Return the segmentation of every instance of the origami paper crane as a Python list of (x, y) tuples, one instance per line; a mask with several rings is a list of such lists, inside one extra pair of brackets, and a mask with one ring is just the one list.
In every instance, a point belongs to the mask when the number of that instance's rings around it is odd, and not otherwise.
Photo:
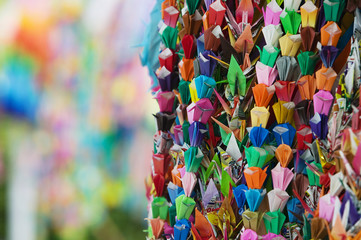
[(227, 77), (227, 79), (231, 89), (231, 92), (233, 96), (237, 93), (242, 96), (244, 96), (246, 92), (246, 79), (242, 71), (235, 58), (232, 55)]
[(280, 80), (287, 81), (294, 81), (299, 78), (300, 73), (301, 74), (299, 66), (295, 58), (293, 57), (286, 56), (282, 56), (276, 60), (276, 63), (279, 75)]
[(279, 39), (280, 47), (282, 56), (286, 56), (295, 57), (301, 45), (302, 41), (301, 36), (300, 34), (292, 35), (289, 33), (287, 33), (287, 34), (280, 38)]
[(175, 62), (175, 55), (172, 50), (168, 49), (170, 48), (166, 48), (159, 54), (158, 58), (159, 58), (160, 67), (165, 67), (168, 71), (172, 72)]
[(311, 75), (314, 73), (315, 69), (315, 67), (320, 58), (318, 55), (312, 52), (306, 51), (308, 52), (302, 52), (301, 50), (300, 54), (298, 54), (297, 58), (299, 63), (302, 75)]
[(239, 209), (239, 215), (243, 215), (242, 214), (244, 211), (244, 207), (246, 200), (246, 196), (245, 194), (248, 189), (248, 187), (246, 185), (242, 184), (238, 186), (233, 188), (233, 192), (237, 205)]
[(164, 221), (159, 218), (154, 218), (156, 219), (148, 219), (149, 223), (150, 221), (150, 227), (151, 225), (153, 235), (157, 238), (159, 238), (161, 235), (163, 231)]
[(261, 125), (265, 127), (267, 126), (267, 124), (270, 114), (267, 108), (263, 107), (254, 107), (251, 111), (251, 112), (252, 127), (258, 126), (262, 126)]
[(256, 232), (251, 229), (246, 229), (243, 234), (242, 234), (240, 239), (243, 240), (258, 240), (258, 236)]
[(337, 197), (333, 197), (329, 194), (327, 194), (319, 198), (319, 217), (322, 218), (326, 219), (329, 222), (331, 222), (334, 210), (335, 204)]
[(276, 141), (278, 145), (285, 144), (291, 146), (292, 146), (293, 140), (296, 134), (296, 130), (293, 126), (288, 123), (283, 123), (285, 124), (280, 124), (273, 128), (273, 134), (275, 137)]
[(169, 196), (170, 199), (172, 204), (174, 205), (175, 204), (175, 200), (180, 193), (182, 192), (183, 188), (180, 187), (176, 185), (172, 182), (169, 182), (167, 188)]
[(310, 116), (312, 116), (314, 111), (313, 110), (313, 106), (312, 102), (307, 100), (303, 100), (296, 105), (295, 109), (299, 119), (302, 125), (307, 125), (309, 122)]
[(168, 207), (169, 209), (168, 203), (166, 199), (167, 198), (161, 197), (157, 197), (153, 199), (152, 206), (152, 211), (153, 217), (154, 219), (159, 217), (160, 219), (165, 220), (167, 219), (168, 213)]
[[(304, 214), (304, 209), (300, 201), (296, 198), (291, 198), (287, 203), (287, 207), (288, 215), (290, 222), (297, 222), (301, 223), (303, 214)], [(298, 218), (300, 217), (301, 219)]]
[(270, 211), (273, 212), (278, 210), (283, 211), (283, 210), (286, 205), (289, 198), (290, 197), (286, 191), (276, 188), (275, 188), (267, 193), (268, 198), (269, 206)]
[(177, 75), (171, 72), (164, 66), (162, 67), (156, 71), (156, 74), (160, 87), (163, 92), (171, 91), (174, 89), (176, 89), (179, 83), (179, 79)]
[(154, 172), (153, 170), (154, 174), (159, 174), (164, 176), (166, 172), (166, 168), (167, 169), (169, 164), (171, 160), (171, 156), (167, 154), (159, 153), (155, 153), (157, 154), (153, 154), (152, 159), (153, 166)]
[[(202, 213), (197, 209), (195, 209), (195, 222), (194, 226), (197, 231), (197, 233), (201, 239), (205, 238), (209, 239), (213, 239), (211, 238), (215, 236), (214, 235), (212, 227), (208, 221), (206, 217), (204, 217)], [(193, 229), (192, 230), (193, 232)]]
[(182, 79), (186, 81), (190, 81), (193, 79), (194, 75), (194, 59), (186, 59), (184, 58), (179, 62), (178, 67), (181, 74)]
[(278, 47), (280, 37), (284, 34), (283, 33), (281, 27), (279, 24), (277, 25), (270, 24), (270, 25), (265, 26), (262, 30), (266, 44), (274, 47)]
[(295, 82), (283, 81), (276, 81), (274, 84), (277, 98), (281, 101), (290, 102), (292, 101), (293, 96), (296, 85)]
[(173, 135), (173, 139), (174, 143), (180, 146), (182, 146), (184, 144), (184, 140), (182, 127), (181, 125), (177, 125), (173, 127), (174, 134)]
[(339, 39), (341, 35), (341, 30), (338, 25), (334, 22), (329, 22), (321, 28), (321, 42), (322, 46), (332, 46), (336, 47)]
[(257, 231), (259, 227), (262, 220), (263, 214), (262, 212), (253, 212), (249, 210), (245, 210), (242, 215), (242, 218), (244, 226), (247, 229), (252, 229), (253, 231)]
[(283, 168), (279, 162), (274, 169), (273, 167), (272, 171), (271, 169), (273, 184), (274, 189), (279, 189), (283, 191), (286, 191), (287, 188), (293, 178), (294, 175), (290, 169), (284, 167)]
[(278, 146), (275, 152), (275, 155), (277, 159), (281, 165), (282, 167), (286, 168), (290, 162), (293, 158), (293, 154), (292, 150), (290, 146), (285, 144), (282, 144)]
[(301, 36), (303, 49), (306, 51), (314, 51), (319, 38), (319, 34), (318, 32), (316, 33), (313, 27), (305, 27), (301, 29)]
[(196, 85), (197, 95), (198, 98), (210, 98), (216, 85), (216, 83), (214, 79), (213, 78), (202, 75), (200, 75), (200, 76), (194, 79), (195, 85)]
[(331, 68), (335, 60), (338, 55), (339, 51), (339, 49), (333, 46), (322, 46), (320, 53), (320, 55), (322, 62), (326, 69), (327, 68)]
[[(301, 15), (299, 14), (294, 10), (286, 10), (281, 13), (280, 18), (282, 25), (287, 35), (288, 34), (292, 34), (292, 35), (296, 34), (301, 23)], [(300, 1), (298, 0), (289, 0), (292, 1)]]
[(325, 0), (323, 6), (325, 14), (325, 20), (328, 21), (338, 22), (339, 21), (344, 8), (345, 8), (346, 2), (347, 1), (339, 0), (334, 0), (336, 1), (330, 0)]
[(184, 152), (185, 164), (187, 172), (197, 172), (198, 169), (202, 161), (204, 155), (203, 154), (201, 150), (197, 147), (191, 147), (186, 151)]
[(271, 240), (275, 239), (280, 240), (285, 240), (285, 238), (281, 235), (275, 234), (270, 232), (268, 233), (267, 234), (262, 236), (262, 239), (265, 240)]
[(168, 6), (164, 11), (164, 17), (163, 19), (165, 24), (173, 28), (175, 28), (177, 23), (180, 12), (173, 6)]
[(175, 96), (176, 95), (172, 92), (159, 92), (155, 98), (157, 99), (159, 107), (161, 112), (167, 112), (171, 113), (172, 112)]
[(206, 190), (204, 193), (202, 191), (202, 202), (204, 207), (206, 208), (209, 203), (211, 203), (212, 199), (219, 199), (219, 195), (218, 190), (213, 180), (214, 179), (210, 179)]
[(261, 50), (259, 46), (256, 46), (258, 50), (260, 53), (260, 62), (272, 68), (274, 67), (276, 60), (280, 52), (280, 49), (277, 48), (272, 46), (273, 45), (265, 45)]
[(219, 0), (215, 0), (209, 7), (209, 24), (212, 25), (222, 25), (223, 20), (225, 15), (226, 9), (223, 5), (223, 3)]
[(315, 28), (317, 17), (318, 12), (318, 8), (314, 5), (312, 1), (307, 1), (301, 6), (300, 11), (301, 9), (301, 16), (302, 26), (303, 28), (308, 27), (310, 27)]
[(275, 88), (272, 84), (269, 88), (268, 86), (262, 83), (260, 84), (256, 84), (256, 86), (254, 87), (252, 87), (252, 89), (254, 96), (256, 104), (259, 107), (267, 107), (273, 96), (275, 92)]
[(300, 94), (302, 99), (305, 100), (312, 100), (314, 96), (315, 91), (317, 86), (315, 77), (314, 77), (310, 75), (307, 75), (300, 78), (297, 83)]
[(165, 180), (163, 175), (158, 174), (154, 174), (152, 177), (153, 182), (155, 187), (156, 194), (157, 196), (161, 196), (163, 193), (164, 186)]
[(253, 4), (251, 0), (245, 0), (240, 2), (237, 9), (236, 10), (236, 19), (237, 23), (247, 23), (251, 24), (253, 19), (254, 11), (254, 9)]
[(205, 38), (204, 44), (205, 44), (204, 46), (206, 50), (211, 50), (215, 52), (217, 51), (220, 45), (220, 37), (223, 37), (223, 34), (220, 26), (218, 25), (214, 25), (210, 27), (204, 32), (204, 40)]
[(174, 239), (177, 240), (186, 240), (190, 231), (191, 226), (190, 222), (186, 219), (181, 219), (176, 222), (174, 226)]
[(281, 230), (283, 224), (286, 218), (284, 214), (279, 210), (272, 212), (268, 212), (264, 214), (263, 218), (264, 222), (267, 232), (276, 233), (274, 234), (279, 234)]
[(266, 190), (264, 188), (263, 190), (259, 189), (250, 189), (245, 192), (246, 199), (249, 207), (249, 208), (252, 212), (256, 212), (258, 209), (263, 199), (266, 194)]
[(267, 26), (271, 24), (276, 25), (278, 25), (280, 22), (280, 16), (282, 12), (282, 10), (275, 0), (273, 0), (268, 3), (265, 11), (262, 7), (262, 10), (264, 18), (265, 26)]
[(280, 101), (278, 102), (274, 103), (272, 107), (278, 124), (286, 123), (287, 122), (292, 123), (293, 121), (293, 116), (295, 105), (293, 102), (285, 102)]
[(276, 79), (278, 72), (275, 66), (273, 68), (266, 65), (261, 62), (257, 62), (256, 66), (257, 80), (259, 84), (263, 83), (264, 84), (267, 86), (271, 86)]
[(187, 59), (193, 59), (196, 49), (196, 41), (194, 36), (192, 35), (187, 34), (185, 35), (184, 35), (181, 41), (184, 53), (184, 58)]
[[(308, 177), (310, 187), (311, 186), (317, 186), (321, 187), (319, 180), (320, 179), (319, 174), (313, 171), (313, 169), (316, 170), (322, 169), (322, 167), (320, 163), (313, 163), (309, 166), (307, 166), (306, 169)], [(312, 170), (310, 167), (310, 166), (313, 168)]]
[(163, 24), (160, 28), (159, 32), (161, 36), (161, 38), (166, 47), (170, 49), (174, 50), (176, 49), (176, 45), (178, 32), (177, 28), (175, 28), (168, 26), (165, 24)]
[(297, 193), (301, 198), (302, 199), (304, 198), (305, 194), (306, 191), (309, 185), (309, 182), (307, 176), (303, 174), (295, 174), (295, 176), (294, 180), (292, 184), (292, 187)]
[(188, 118), (189, 123), (191, 124), (195, 121), (198, 121), (204, 124), (206, 124), (208, 120), (211, 116), (213, 113), (214, 109), (212, 104), (208, 98), (202, 98), (204, 99), (200, 99), (198, 102), (194, 103), (194, 102), (190, 104), (187, 108)]
[(182, 178), (182, 183), (184, 190), (185, 195), (188, 197), (190, 197), (193, 190), (196, 184), (197, 180), (197, 178), (193, 172), (185, 172), (185, 173)]
[(267, 176), (266, 169), (267, 171), (267, 167), (263, 171), (261, 168), (255, 167), (248, 167), (244, 172), (244, 176), (245, 176), (248, 188), (253, 189), (261, 189), (265, 180)]
[(319, 114), (317, 111), (314, 116), (311, 118), (309, 123), (311, 127), (312, 132), (318, 137), (321, 139), (325, 139), (327, 136), (328, 131), (328, 127), (327, 122), (328, 122), (328, 118), (327, 116), (323, 114)]
[(337, 74), (332, 68), (328, 68), (322, 67), (321, 69), (316, 72), (316, 85), (319, 90), (331, 91), (337, 76)]
[(253, 127), (249, 134), (250, 139), (252, 143), (255, 147), (262, 147), (262, 146), (265, 142), (268, 137), (269, 133), (270, 132), (266, 129), (262, 127)]
[(211, 51), (206, 50), (203, 52), (199, 53), (199, 58), (198, 56), (200, 68), (200, 74), (203, 75), (210, 77), (213, 75), (213, 72), (216, 66), (217, 62), (214, 58), (210, 57), (211, 56), (216, 57), (214, 53)]
[(179, 220), (186, 219), (188, 220), (195, 206), (195, 201), (191, 198), (184, 195), (181, 195), (176, 198), (176, 205), (177, 219)]
[(312, 141), (312, 132), (311, 128), (305, 125), (302, 125), (297, 131), (296, 133), (298, 145), (297, 143), (297, 149), (302, 150), (302, 149), (306, 149), (309, 147), (304, 143), (311, 143)]
[(222, 230), (223, 236), (232, 235), (236, 222), (236, 219), (230, 203), (230, 201), (227, 196), (222, 204), (218, 213), (215, 211), (207, 214), (208, 218), (208, 220), (215, 226), (219, 226), (217, 227)]
[(257, 167), (262, 168), (266, 162), (268, 162), (272, 157), (267, 150), (258, 147), (250, 146), (249, 148), (245, 147), (245, 153), (249, 168), (250, 167)]
[(300, 5), (301, 1), (302, 0), (284, 0), (284, 6), (286, 10), (290, 11), (295, 10), (293, 11), (297, 11)]
[(314, 111), (324, 115), (328, 116), (330, 110), (333, 102), (333, 97), (331, 93), (327, 91), (321, 90), (315, 94), (313, 99), (314, 101)]

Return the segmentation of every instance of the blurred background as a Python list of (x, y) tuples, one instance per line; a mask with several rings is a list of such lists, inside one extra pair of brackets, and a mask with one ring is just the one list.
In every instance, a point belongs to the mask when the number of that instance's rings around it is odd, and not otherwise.
[(149, 171), (155, 122), (151, 114), (157, 112), (157, 105), (150, 92), (151, 81), (147, 69), (141, 66), (139, 56), (149, 14), (155, 1), (147, 0), (0, 0), (0, 239), (18, 240), (49, 239), (144, 239), (146, 226), (144, 219), (147, 215), (144, 179)]

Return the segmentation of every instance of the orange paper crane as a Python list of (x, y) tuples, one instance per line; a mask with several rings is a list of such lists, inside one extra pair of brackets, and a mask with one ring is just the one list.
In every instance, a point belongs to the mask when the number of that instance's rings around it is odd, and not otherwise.
[(250, 24), (247, 24), (244, 30), (240, 36), (235, 43), (235, 47), (234, 45), (235, 50), (239, 53), (243, 52), (246, 53), (250, 53), (253, 48), (254, 45), (252, 35), (251, 28)]
[(316, 79), (313, 77), (315, 76), (307, 75), (300, 78), (297, 83), (298, 87), (302, 100), (309, 99), (307, 100), (312, 100), (316, 89)]
[(191, 81), (193, 79), (194, 73), (194, 64), (193, 66), (194, 59), (187, 59), (183, 58), (182, 61), (180, 61), (178, 65), (181, 75), (183, 79), (183, 80), (187, 81)]
[(293, 154), (292, 150), (290, 146), (286, 144), (282, 144), (278, 146), (275, 152), (275, 155), (277, 159), (280, 163), (282, 167), (286, 168), (290, 162), (293, 158)]
[(273, 85), (269, 87), (268, 86), (262, 83), (260, 84), (258, 84), (254, 87), (252, 89), (254, 96), (256, 104), (259, 107), (267, 107), (273, 96), (275, 92), (275, 88), (274, 85)]
[(163, 231), (164, 224), (164, 220), (161, 220), (159, 217), (155, 219), (147, 219), (150, 223), (152, 230), (152, 232), (154, 236), (156, 239), (160, 238), (161, 235)]
[(266, 167), (263, 171), (261, 168), (257, 167), (248, 167), (244, 172), (248, 188), (253, 189), (261, 189), (265, 180), (267, 176), (267, 174), (266, 172), (268, 167)]
[(199, 240), (206, 239), (215, 239), (215, 238), (212, 227), (208, 221), (198, 209), (195, 209), (195, 224), (192, 223), (192, 233), (195, 239)]
[(337, 73), (331, 68), (327, 68), (323, 66), (322, 67), (322, 68), (316, 72), (316, 83), (317, 89), (322, 90), (331, 91), (332, 88), (337, 76)]

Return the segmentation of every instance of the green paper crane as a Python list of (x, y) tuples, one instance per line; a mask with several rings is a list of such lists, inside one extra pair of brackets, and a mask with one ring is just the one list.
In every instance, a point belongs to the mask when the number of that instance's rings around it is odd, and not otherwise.
[(167, 198), (161, 197), (155, 197), (151, 205), (152, 206), (152, 210), (153, 218), (157, 218), (159, 217), (161, 219), (166, 220), (168, 215), (168, 203), (166, 199)]
[(178, 30), (175, 28), (169, 27), (171, 26), (166, 26), (161, 34), (161, 38), (166, 47), (171, 49), (174, 50), (176, 49), (176, 46), (178, 34)]
[(181, 97), (181, 99), (184, 104), (188, 104), (191, 98), (190, 92), (189, 88), (190, 82), (182, 80), (181, 80), (178, 87), (179, 93)]
[(280, 52), (280, 49), (277, 48), (272, 46), (267, 46), (267, 45), (262, 48), (262, 51), (256, 44), (256, 46), (260, 53), (260, 62), (272, 68), (274, 67), (276, 60)]
[(230, 175), (229, 176), (228, 172), (223, 169), (222, 169), (221, 186), (221, 193), (226, 197), (228, 196), (230, 187), (230, 183), (233, 187), (237, 187), (236, 186)]
[[(310, 187), (311, 186), (317, 186), (321, 187), (321, 185), (319, 181), (320, 179), (320, 177), (315, 173), (307, 166), (306, 169), (308, 177)], [(318, 170), (322, 169), (322, 167), (321, 163), (314, 163), (315, 169)]]
[(188, 0), (186, 1), (188, 9), (190, 15), (193, 15), (198, 7), (201, 1), (199, 0)]
[(308, 75), (313, 75), (315, 70), (316, 63), (318, 62), (320, 58), (319, 55), (309, 51), (303, 52), (301, 51), (297, 58), (300, 66), (301, 72), (303, 76)]
[(287, 32), (293, 35), (297, 34), (299, 27), (301, 23), (301, 15), (299, 14), (295, 11), (294, 10), (290, 11), (286, 10), (286, 14), (285, 15), (280, 17), (282, 25), (285, 31), (286, 34)]
[(276, 234), (280, 234), (281, 229), (285, 221), (286, 217), (282, 212), (281, 213), (279, 208), (277, 211), (272, 212), (268, 212), (264, 214), (263, 218), (267, 233), (268, 232), (270, 232)]
[(338, 22), (344, 9), (346, 4), (346, 0), (326, 0), (323, 2), (323, 6), (325, 15), (325, 20), (327, 21), (331, 21)]
[(197, 172), (198, 169), (202, 161), (204, 156), (201, 150), (197, 147), (191, 147), (186, 151), (185, 150), (184, 155), (186, 170), (188, 172)]
[(184, 142), (190, 144), (189, 130), (188, 130), (190, 126), (190, 123), (188, 121), (184, 121), (183, 126), (182, 124), (182, 128), (183, 134)]
[(245, 148), (245, 153), (249, 168), (250, 167), (257, 167), (262, 168), (266, 162), (267, 163), (271, 158), (272, 160), (273, 156), (269, 154), (270, 153), (266, 150), (265, 149), (252, 146)]
[(236, 90), (239, 94), (239, 95), (244, 96), (246, 92), (246, 78), (243, 73), (243, 72), (240, 67), (233, 55), (232, 55), (228, 71), (227, 78), (231, 90), (231, 94), (234, 96), (236, 94)]
[(179, 220), (183, 219), (187, 219), (188, 220), (191, 214), (195, 207), (195, 202), (193, 198), (185, 196), (186, 195), (181, 195), (177, 197), (175, 201), (176, 201), (176, 205), (177, 219)]
[(311, 238), (311, 227), (309, 222), (304, 213), (303, 216), (304, 224), (302, 229), (303, 231), (303, 239), (306, 240), (310, 240)]

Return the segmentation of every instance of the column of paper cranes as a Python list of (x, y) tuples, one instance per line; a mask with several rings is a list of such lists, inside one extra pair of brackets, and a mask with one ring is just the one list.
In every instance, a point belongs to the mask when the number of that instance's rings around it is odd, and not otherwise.
[(142, 63), (147, 64), (154, 81), (152, 89), (161, 110), (155, 114), (158, 130), (154, 137), (151, 180), (146, 183), (149, 206), (149, 220), (148, 238), (155, 239), (217, 239), (322, 239), (361, 239), (361, 185), (360, 92), (361, 2), (353, 0), (327, 0), (323, 1), (279, 0), (266, 1), (258, 0), (225, 1), (199, 0), (187, 1), (164, 0), (156, 3), (149, 28), (150, 32), (144, 51), (149, 58)]

